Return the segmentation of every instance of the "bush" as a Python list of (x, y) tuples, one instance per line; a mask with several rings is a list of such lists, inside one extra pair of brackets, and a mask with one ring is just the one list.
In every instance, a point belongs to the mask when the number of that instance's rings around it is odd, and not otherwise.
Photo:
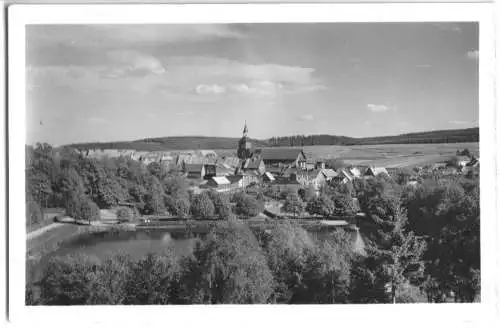
[(244, 218), (249, 218), (253, 217), (257, 215), (264, 210), (263, 204), (253, 197), (245, 194), (241, 194), (236, 200), (237, 202), (235, 208), (235, 213), (240, 216)]
[(335, 206), (333, 202), (327, 197), (323, 196), (319, 197), (316, 197), (311, 200), (307, 203), (306, 210), (309, 213), (314, 215), (314, 214), (323, 216), (327, 217), (332, 215), (333, 214), (335, 210)]
[(127, 222), (130, 221), (135, 218), (135, 211), (132, 209), (128, 207), (121, 207), (117, 209), (116, 214), (117, 217), (119, 221), (123, 222)]
[(81, 196), (79, 197), (71, 197), (66, 204), (66, 211), (67, 215), (75, 219), (79, 220), (92, 221), (100, 219), (100, 212), (98, 206), (87, 197), (85, 196)]

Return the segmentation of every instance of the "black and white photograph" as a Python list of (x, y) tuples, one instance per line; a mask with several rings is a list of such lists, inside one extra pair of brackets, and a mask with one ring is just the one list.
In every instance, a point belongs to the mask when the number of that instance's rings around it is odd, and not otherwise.
[[(480, 182), (482, 159), (490, 169), (492, 155), (483, 154), (483, 129), (492, 130), (493, 122), (480, 126), (480, 114), (487, 110), (480, 97), (481, 22), (472, 20), (432, 21), (309, 21), (270, 21), (192, 22), (183, 22), (100, 22), (29, 23), (24, 27), (24, 108), (22, 165), (15, 168), (25, 176), (20, 205), (25, 207), (25, 220), (14, 218), (24, 231), (25, 257), (24, 302), (25, 307), (112, 305), (284, 305), (448, 303), (483, 303), (483, 207), (484, 179)], [(493, 205), (496, 194), (488, 193)]]

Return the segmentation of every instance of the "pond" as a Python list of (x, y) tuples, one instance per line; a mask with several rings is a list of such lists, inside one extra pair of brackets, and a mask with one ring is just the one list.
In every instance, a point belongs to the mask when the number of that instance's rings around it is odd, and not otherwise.
[[(33, 267), (35, 275), (39, 275), (51, 258), (70, 256), (78, 253), (97, 258), (103, 259), (117, 252), (123, 252), (128, 254), (135, 260), (142, 258), (145, 254), (161, 252), (169, 246), (178, 257), (189, 255), (192, 251), (197, 241), (202, 239), (206, 236), (207, 232), (188, 232), (184, 230), (176, 229), (143, 229), (145, 230), (127, 231), (106, 231), (81, 235), (74, 238), (63, 243), (60, 248), (42, 257), (40, 261)], [(322, 240), (327, 239), (330, 233), (336, 227), (323, 227), (321, 228), (308, 231), (313, 240)], [(356, 231), (351, 231), (354, 246), (359, 235)]]

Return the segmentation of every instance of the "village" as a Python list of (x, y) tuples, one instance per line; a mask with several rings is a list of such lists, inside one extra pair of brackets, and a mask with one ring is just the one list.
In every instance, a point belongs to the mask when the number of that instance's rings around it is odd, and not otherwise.
[[(334, 161), (317, 158), (307, 158), (301, 147), (282, 147), (254, 149), (248, 135), (248, 128), (245, 121), (242, 135), (237, 146), (236, 156), (219, 156), (212, 150), (187, 151), (175, 153), (167, 151), (163, 152), (144, 152), (131, 150), (105, 149), (79, 150), (83, 156), (101, 159), (105, 157), (124, 157), (140, 162), (143, 166), (156, 165), (167, 171), (176, 171), (189, 181), (189, 190), (194, 194), (199, 194), (205, 191), (214, 191), (222, 193), (234, 193), (255, 185), (273, 189), (274, 193), (294, 192), (299, 194), (307, 190), (318, 197), (324, 188), (351, 184), (358, 180), (365, 180), (380, 176), (393, 180), (404, 174), (404, 183), (409, 186), (416, 186), (425, 179), (433, 176), (448, 177), (477, 173), (479, 168), (479, 158), (468, 153), (463, 155), (459, 150), (453, 159), (442, 160), (430, 165), (416, 166), (409, 170), (403, 170), (398, 167), (388, 167), (357, 165), (337, 165), (342, 159)], [(266, 212), (279, 216), (282, 212), (282, 204), (275, 202), (266, 202)], [(352, 198), (352, 208), (359, 211), (359, 205), (356, 198)]]
[[(170, 151), (139, 151), (123, 149), (80, 149), (80, 153), (86, 157), (92, 157), (101, 159), (105, 157), (127, 157), (146, 166), (152, 163), (157, 163), (167, 170), (180, 170), (191, 183), (193, 192), (199, 193), (205, 189), (211, 189), (220, 192), (229, 192), (244, 188), (252, 184), (274, 185), (281, 190), (290, 188), (295, 190), (306, 187), (313, 186), (317, 192), (326, 184), (345, 184), (358, 179), (368, 179), (383, 174), (390, 177), (402, 170), (398, 167), (387, 167), (359, 165), (346, 165), (342, 167), (331, 167), (327, 160), (319, 158), (307, 158), (302, 148), (298, 147), (279, 147), (254, 150), (248, 136), (248, 129), (245, 122), (243, 135), (240, 139), (237, 152), (238, 156), (218, 156), (214, 150), (183, 151), (175, 153)], [(458, 150), (455, 159), (456, 163), (451, 163), (448, 159), (437, 162), (431, 165), (413, 167), (411, 175), (408, 180), (408, 184), (414, 185), (418, 183), (419, 178), (428, 174), (437, 173), (444, 175), (458, 175), (472, 172), (479, 167), (479, 158), (469, 154), (463, 156)]]

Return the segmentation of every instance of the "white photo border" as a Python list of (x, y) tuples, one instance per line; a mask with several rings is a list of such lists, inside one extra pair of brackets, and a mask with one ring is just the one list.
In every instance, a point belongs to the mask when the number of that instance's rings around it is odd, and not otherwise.
[[(85, 326), (89, 324), (120, 326), (180, 325), (185, 326), (204, 325), (242, 327), (259, 325), (280, 326), (304, 326), (315, 324), (334, 326), (342, 323), (385, 326), (393, 322), (399, 325), (422, 327), (422, 324), (453, 326), (458, 325), (489, 326), (498, 319), (499, 272), (498, 267), (498, 235), (496, 182), (491, 179), (497, 176), (495, 125), (494, 42), (493, 3), (473, 3), (329, 4), (251, 4), (87, 5), (12, 5), (8, 11), (8, 88), (9, 104), (8, 121), (9, 209), (9, 314), (11, 323), (18, 325)], [(237, 23), (261, 23), (266, 22), (456, 22), (480, 22), (479, 51), (479, 105), (481, 173), (481, 303), (472, 304), (357, 305), (299, 306), (272, 305), (234, 306), (75, 306), (68, 307), (25, 306), (25, 201), (25, 174), (24, 170), (26, 129), (26, 67), (25, 63), (26, 43), (25, 26), (32, 24), (82, 24)]]

